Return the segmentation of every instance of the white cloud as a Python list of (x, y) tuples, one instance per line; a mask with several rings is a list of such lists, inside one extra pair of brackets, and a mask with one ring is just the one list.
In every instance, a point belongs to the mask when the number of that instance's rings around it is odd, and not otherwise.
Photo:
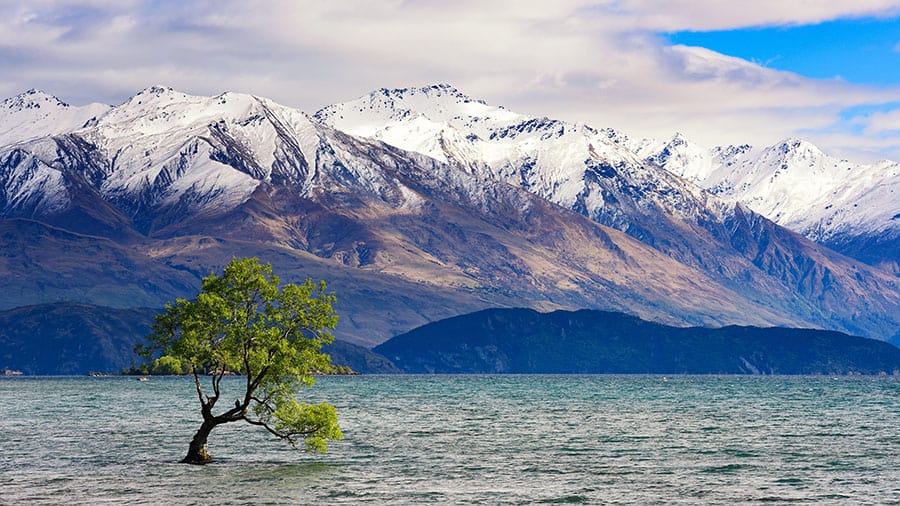
[(719, 0), (623, 0), (601, 3), (598, 11), (606, 13), (614, 13), (616, 17), (627, 21), (631, 27), (660, 31), (672, 31), (691, 30), (695, 31), (718, 30), (761, 26), (814, 24), (839, 18), (886, 17), (900, 14), (900, 2), (892, 0), (857, 0), (850, 2), (843, 0), (756, 0), (752, 2), (731, 2)]
[(842, 109), (861, 104), (876, 104), (893, 100), (900, 90), (869, 88), (835, 80), (811, 80), (698, 48), (668, 47), (654, 33), (666, 31), (812, 23), (840, 17), (885, 16), (900, 14), (900, 2), (811, 0), (762, 0), (752, 5), (714, 0), (680, 0), (654, 3), (648, 0), (484, 1), (399, 0), (344, 2), (325, 0), (116, 1), (43, 0), (0, 3), (0, 95), (7, 96), (38, 86), (74, 104), (100, 100), (116, 104), (149, 84), (164, 83), (190, 93), (213, 94), (228, 90), (256, 93), (311, 112), (329, 103), (350, 99), (376, 88), (447, 82), (474, 96), (519, 111), (623, 129), (634, 135), (666, 137), (678, 129), (701, 143), (769, 143), (798, 132), (824, 128), (839, 122)]
[(829, 155), (850, 160), (870, 163), (886, 159), (893, 160), (900, 160), (900, 135), (886, 136), (863, 136), (841, 133), (822, 133), (805, 136), (810, 141), (817, 145), (829, 147)]
[(856, 119), (865, 126), (866, 133), (873, 135), (880, 135), (889, 132), (900, 132), (900, 109), (896, 109), (889, 111), (883, 111), (875, 112), (865, 117)]

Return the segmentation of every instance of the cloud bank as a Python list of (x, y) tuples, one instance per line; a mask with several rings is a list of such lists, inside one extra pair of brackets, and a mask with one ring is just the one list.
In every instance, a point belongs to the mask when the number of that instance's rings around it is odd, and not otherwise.
[[(706, 145), (737, 143), (769, 144), (792, 135), (807, 137), (832, 153), (869, 159), (884, 157), (900, 158), (900, 138), (895, 128), (898, 114), (890, 109), (900, 96), (900, 87), (870, 87), (837, 80), (809, 79), (695, 47), (668, 45), (661, 32), (815, 23), (840, 18), (900, 16), (900, 1), (758, 1), (752, 8), (731, 2), (686, 0), (662, 2), (631, 0), (537, 2), (533, 1), (417, 0), (351, 1), (152, 0), (39, 0), (0, 3), (0, 96), (11, 96), (35, 86), (77, 104), (97, 101), (116, 104), (145, 87), (159, 82), (189, 93), (212, 95), (226, 90), (252, 93), (312, 112), (322, 106), (364, 94), (376, 88), (448, 82), (475, 97), (522, 112), (617, 128), (635, 136), (669, 137), (677, 130)], [(848, 115), (847, 110), (868, 106), (866, 114)]]

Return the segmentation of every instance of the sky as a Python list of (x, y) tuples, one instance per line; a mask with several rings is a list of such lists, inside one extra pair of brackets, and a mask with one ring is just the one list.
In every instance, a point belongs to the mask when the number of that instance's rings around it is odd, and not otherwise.
[(96, 101), (117, 105), (149, 85), (162, 84), (190, 94), (215, 95), (225, 91), (252, 93), (311, 113), (328, 104), (353, 99), (376, 89), (449, 83), (470, 96), (522, 113), (615, 128), (635, 137), (669, 138), (678, 131), (704, 146), (748, 143), (762, 147), (795, 136), (810, 140), (830, 154), (867, 162), (887, 158), (900, 161), (900, 0), (757, 0), (749, 3), (718, 0), (541, 0), (271, 0), (0, 0), (0, 97), (9, 97), (31, 88), (41, 89), (77, 106)]

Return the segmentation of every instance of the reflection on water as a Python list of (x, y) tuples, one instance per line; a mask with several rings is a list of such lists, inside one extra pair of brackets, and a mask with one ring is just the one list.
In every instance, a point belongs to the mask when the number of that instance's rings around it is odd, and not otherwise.
[(178, 464), (200, 419), (190, 381), (183, 378), (155, 378), (145, 383), (126, 378), (14, 378), (0, 381), (0, 504), (404, 504), (517, 504), (526, 503), (685, 504), (786, 503), (847, 504), (900, 502), (900, 381), (894, 378), (581, 376), (427, 376), (395, 377), (326, 377), (305, 394), (311, 402), (326, 400), (337, 405), (346, 438), (321, 457), (299, 453), (254, 427), (236, 424), (215, 429), (209, 442), (214, 464), (199, 467)]

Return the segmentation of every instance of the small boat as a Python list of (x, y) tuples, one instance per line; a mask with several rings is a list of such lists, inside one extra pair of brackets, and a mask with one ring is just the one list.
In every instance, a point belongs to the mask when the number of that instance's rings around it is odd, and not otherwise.
[(146, 382), (150, 380), (149, 377), (145, 376), (142, 376), (136, 379), (141, 382)]

